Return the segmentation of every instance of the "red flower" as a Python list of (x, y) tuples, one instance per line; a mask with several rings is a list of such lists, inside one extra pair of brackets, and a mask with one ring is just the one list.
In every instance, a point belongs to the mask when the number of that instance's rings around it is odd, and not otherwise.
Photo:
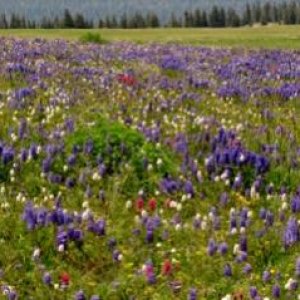
[(60, 275), (60, 283), (65, 285), (69, 285), (70, 279), (70, 277), (68, 273), (64, 272)]
[(117, 77), (119, 82), (126, 85), (130, 86), (135, 85), (137, 81), (136, 80), (132, 75), (124, 74), (119, 74)]
[(144, 208), (144, 201), (140, 196), (136, 201), (136, 208), (139, 212), (140, 211)]
[(153, 198), (148, 201), (148, 206), (150, 211), (154, 211), (156, 209), (157, 205), (157, 203), (156, 199)]
[(172, 262), (171, 264), (170, 260), (166, 259), (163, 264), (162, 269), (162, 274), (166, 276), (170, 275), (172, 272), (173, 267), (172, 266)]

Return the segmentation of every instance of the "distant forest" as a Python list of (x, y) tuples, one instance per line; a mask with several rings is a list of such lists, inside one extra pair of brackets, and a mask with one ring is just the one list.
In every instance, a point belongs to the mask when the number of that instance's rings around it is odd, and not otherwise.
[(191, 9), (183, 11), (181, 14), (177, 13), (171, 13), (167, 20), (162, 21), (160, 16), (154, 11), (147, 11), (145, 14), (138, 11), (132, 13), (114, 14), (108, 14), (104, 17), (100, 17), (97, 19), (88, 17), (82, 13), (72, 13), (70, 9), (66, 8), (62, 14), (50, 16), (46, 14), (39, 19), (33, 18), (27, 15), (14, 12), (9, 13), (4, 11), (0, 15), (0, 28), (43, 28), (47, 29), (56, 28), (138, 28), (175, 27), (236, 27), (257, 24), (266, 25), (270, 23), (287, 24), (300, 24), (300, 1), (278, 2), (270, 2), (246, 4), (242, 9), (238, 9), (231, 7), (227, 7), (220, 5), (214, 5), (209, 9), (204, 9), (201, 7), (195, 7)]

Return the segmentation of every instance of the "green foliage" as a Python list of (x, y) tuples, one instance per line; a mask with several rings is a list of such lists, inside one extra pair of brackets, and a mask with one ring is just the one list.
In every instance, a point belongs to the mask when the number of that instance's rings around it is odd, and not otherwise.
[(84, 34), (79, 38), (80, 42), (85, 43), (91, 43), (102, 44), (106, 44), (107, 42), (107, 41), (103, 39), (101, 35), (98, 33), (88, 32)]

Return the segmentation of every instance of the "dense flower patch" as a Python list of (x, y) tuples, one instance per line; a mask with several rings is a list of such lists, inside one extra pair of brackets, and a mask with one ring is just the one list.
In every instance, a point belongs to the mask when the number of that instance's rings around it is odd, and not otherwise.
[(0, 40), (0, 168), (0, 242), (1, 292), (9, 299), (237, 299), (298, 299), (300, 267), (299, 257), (300, 243), (299, 213), (300, 209), (299, 173), (300, 163), (300, 130), (297, 125), (300, 111), (300, 55), (296, 51), (213, 49), (192, 46), (120, 43), (97, 45), (55, 41), (5, 39)]

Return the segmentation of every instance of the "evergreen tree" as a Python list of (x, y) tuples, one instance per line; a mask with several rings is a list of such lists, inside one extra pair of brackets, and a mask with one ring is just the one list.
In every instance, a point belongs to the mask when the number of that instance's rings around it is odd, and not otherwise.
[(98, 28), (104, 28), (105, 26), (104, 22), (100, 17), (98, 24)]
[(111, 20), (111, 28), (118, 28), (119, 24), (118, 26), (118, 22), (115, 15), (114, 14)]
[(120, 27), (124, 29), (126, 29), (128, 26), (127, 14), (126, 16), (125, 12), (121, 17), (120, 23)]
[(207, 27), (208, 25), (208, 19), (206, 11), (204, 11), (202, 12), (201, 23), (201, 27)]
[(170, 21), (169, 23), (170, 27), (177, 28), (177, 27), (181, 27), (180, 21), (179, 21), (174, 13), (173, 14), (172, 12)]
[(73, 18), (68, 9), (65, 9), (64, 14), (64, 20), (63, 25), (64, 23), (64, 28), (74, 28), (74, 22)]
[(225, 25), (225, 21), (226, 17), (225, 16), (225, 12), (223, 8), (219, 9), (217, 6), (213, 6), (213, 7), (209, 16), (209, 25), (212, 27), (224, 27)]
[(239, 27), (241, 23), (239, 15), (236, 12), (233, 8), (229, 8), (227, 12), (226, 19), (226, 26), (229, 27)]
[(5, 29), (6, 29), (10, 26), (9, 25), (7, 21), (7, 19), (5, 13), (1, 15), (0, 18), (0, 28)]
[(156, 28), (160, 26), (159, 18), (158, 17), (154, 12), (151, 12), (147, 14), (146, 23), (147, 23), (147, 27)]
[(242, 21), (242, 25), (250, 25), (250, 27), (253, 23), (252, 16), (251, 8), (249, 4), (247, 2), (245, 10), (243, 14)]
[(20, 17), (16, 14), (13, 13), (11, 17), (10, 26), (10, 28), (15, 29), (21, 28), (21, 21)]
[(194, 26), (197, 27), (201, 27), (202, 23), (202, 15), (200, 10), (198, 9), (196, 9), (194, 13)]
[(74, 22), (74, 27), (77, 28), (82, 29), (87, 28), (87, 24), (85, 20), (83, 15), (78, 13), (75, 15)]
[(111, 21), (109, 17), (110, 16), (106, 16), (104, 24), (104, 27), (109, 28), (111, 28)]

